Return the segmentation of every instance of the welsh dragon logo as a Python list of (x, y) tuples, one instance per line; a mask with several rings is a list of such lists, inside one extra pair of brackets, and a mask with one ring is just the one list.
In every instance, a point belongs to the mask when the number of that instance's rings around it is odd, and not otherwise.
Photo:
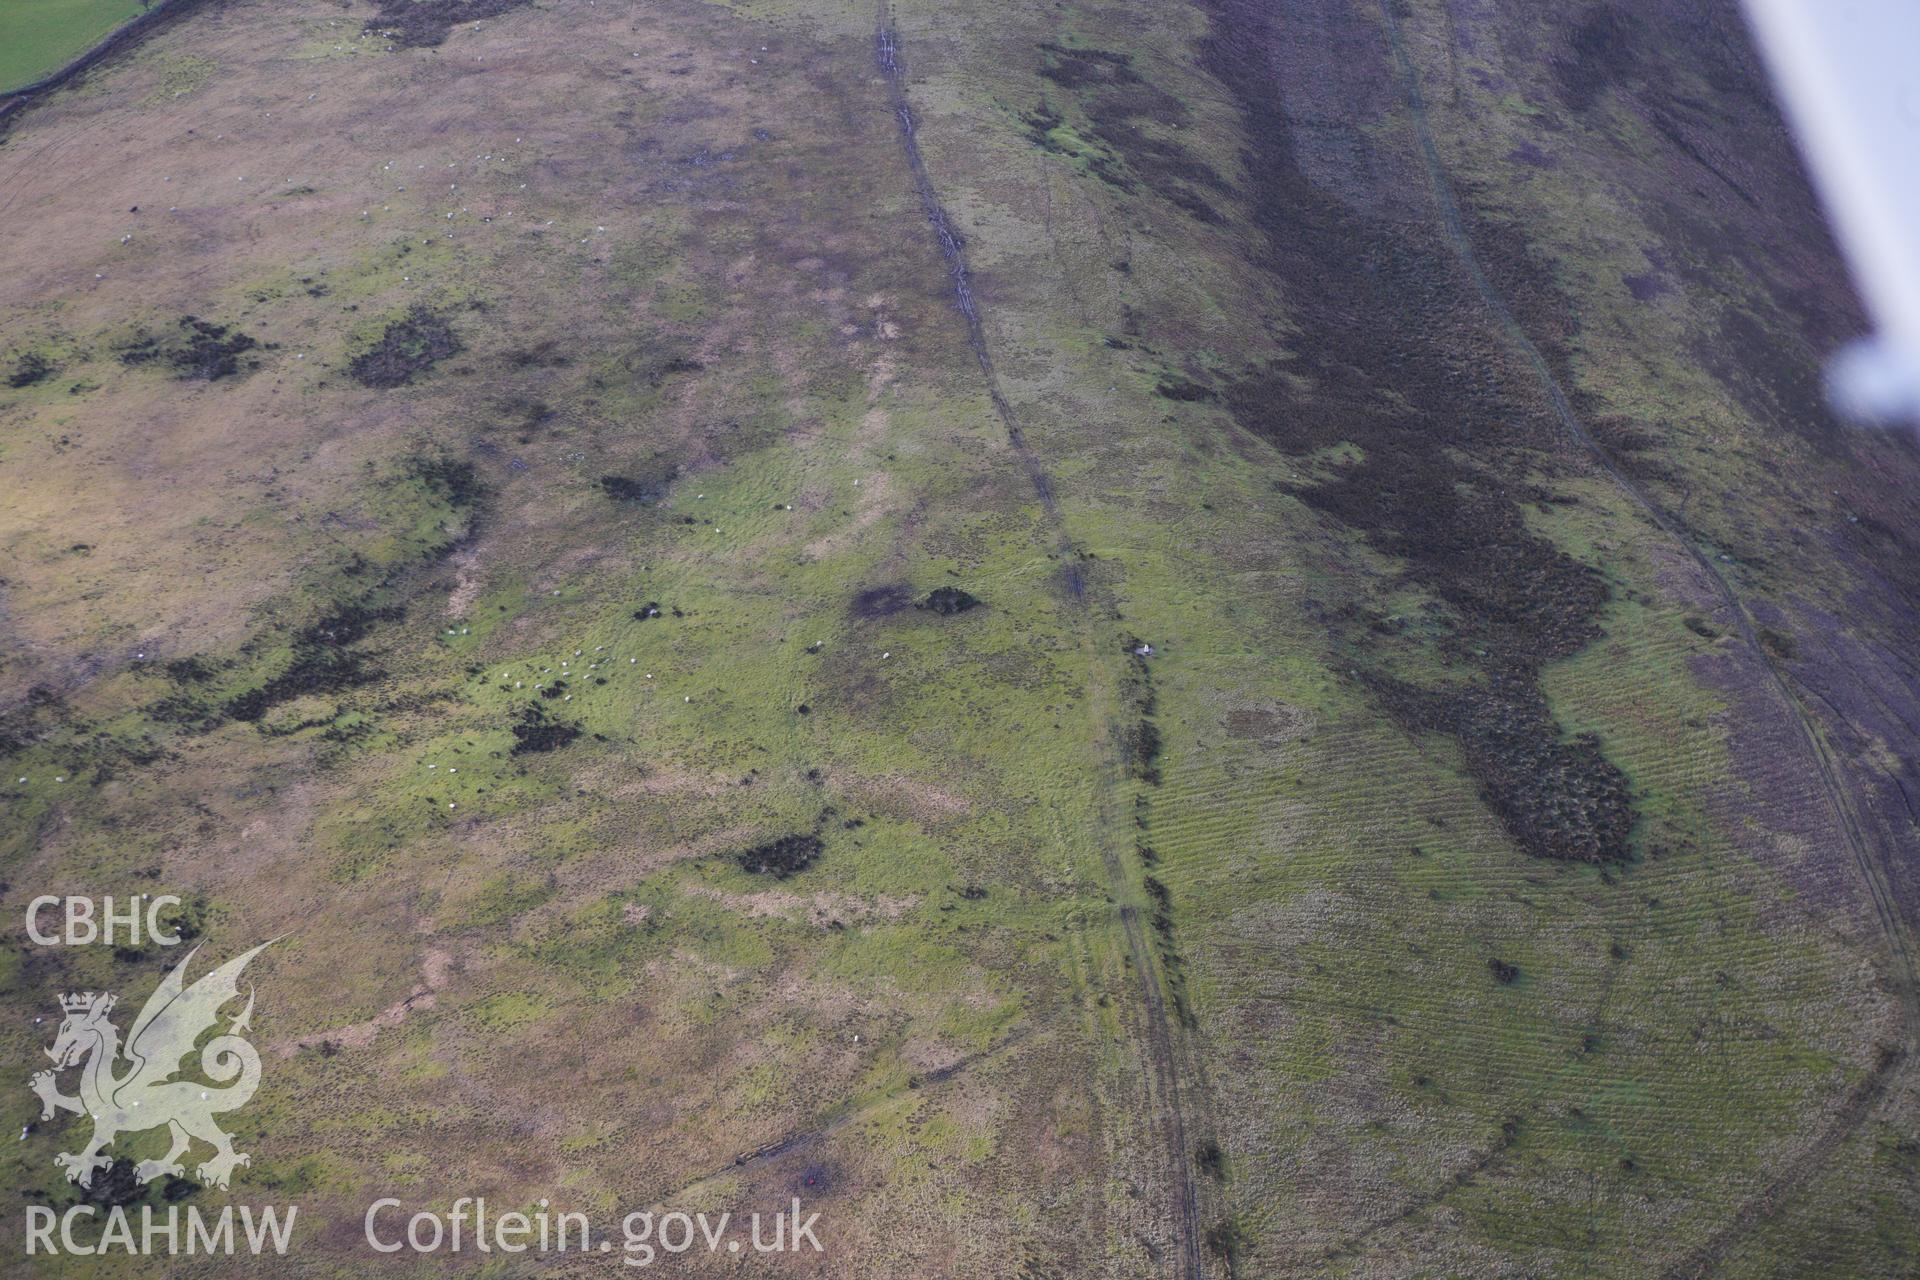
[[(95, 1122), (91, 1140), (77, 1152), (57, 1154), (55, 1161), (70, 1180), (87, 1187), (96, 1172), (112, 1162), (100, 1152), (120, 1136), (167, 1126), (172, 1146), (162, 1159), (139, 1161), (135, 1177), (143, 1184), (163, 1175), (184, 1176), (180, 1160), (195, 1138), (215, 1148), (214, 1155), (197, 1168), (197, 1176), (208, 1185), (225, 1188), (235, 1167), (251, 1163), (213, 1119), (246, 1104), (258, 1086), (262, 1067), (256, 1049), (240, 1034), (249, 1028), (255, 999), (250, 989), (245, 1007), (225, 1031), (199, 1046), (197, 1042), (220, 1021), (222, 1007), (237, 997), (241, 971), (268, 943), (261, 944), (187, 986), (184, 973), (199, 948), (195, 947), (160, 983), (133, 1022), (125, 1047), (109, 1017), (117, 998), (106, 992), (65, 995), (61, 1000), (64, 1019), (53, 1047), (46, 1051), (56, 1066), (34, 1074), (29, 1085), (43, 1102), (43, 1122), (60, 1110), (88, 1116)], [(79, 1096), (61, 1094), (56, 1073), (80, 1066)], [(188, 1059), (196, 1057), (207, 1084), (180, 1078)]]

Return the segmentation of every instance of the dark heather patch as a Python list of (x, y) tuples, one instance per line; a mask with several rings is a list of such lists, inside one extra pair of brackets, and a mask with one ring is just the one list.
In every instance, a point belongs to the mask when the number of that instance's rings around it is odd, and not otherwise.
[(738, 852), (735, 856), (738, 865), (748, 873), (769, 875), (784, 880), (804, 870), (815, 862), (824, 851), (824, 843), (818, 836), (803, 833), (784, 836)]
[[(1462, 211), (1474, 256), (1496, 293), (1501, 296), (1562, 387), (1573, 387), (1576, 402), (1581, 398), (1571, 360), (1579, 310), (1558, 287), (1551, 260), (1535, 250), (1520, 223), (1483, 217), (1471, 205)], [(1566, 450), (1566, 437), (1548, 409), (1536, 372), (1518, 363), (1516, 383), (1523, 395), (1536, 396), (1544, 442), (1560, 453)], [(1513, 358), (1505, 344), (1492, 337), (1491, 324), (1481, 324), (1478, 336), (1492, 342), (1502, 362)], [(1510, 398), (1505, 412), (1515, 413), (1522, 407)], [(1483, 318), (1484, 311), (1469, 314)], [(1469, 295), (1479, 305), (1476, 292)]]
[[(154, 363), (165, 364), (179, 378), (212, 381), (239, 374), (243, 367), (241, 357), (261, 346), (256, 340), (236, 328), (216, 324), (190, 315), (181, 317), (178, 336), (165, 338), (144, 334), (120, 352), (121, 363), (134, 367)], [(249, 360), (244, 366), (249, 372), (257, 366), (257, 361)]]
[(363, 29), (368, 33), (388, 38), (397, 48), (440, 46), (453, 26), (497, 16), (525, 4), (530, 0), (380, 0), (380, 7)]
[(1122, 53), (1088, 48), (1071, 48), (1052, 43), (1039, 45), (1046, 57), (1040, 73), (1043, 77), (1068, 89), (1080, 90), (1093, 86), (1128, 86), (1140, 84), (1140, 78), (1132, 69), (1130, 56)]
[(43, 356), (29, 351), (20, 357), (8, 377), (7, 384), (11, 389), (21, 389), (35, 385), (46, 380), (56, 372), (56, 367)]
[(522, 443), (528, 442), (531, 434), (553, 420), (558, 416), (555, 410), (544, 401), (522, 396), (512, 396), (503, 401), (499, 407), (501, 424), (505, 428), (518, 432)]
[(104, 1171), (96, 1171), (89, 1185), (77, 1190), (81, 1203), (105, 1207), (124, 1207), (143, 1201), (147, 1189), (138, 1179), (134, 1162), (127, 1157), (116, 1157)]
[(1221, 1218), (1207, 1228), (1204, 1238), (1204, 1244), (1209, 1255), (1228, 1260), (1230, 1275), (1237, 1269), (1237, 1259), (1247, 1244), (1246, 1231), (1230, 1218)]
[(1450, 734), (1460, 740), (1484, 800), (1523, 847), (1536, 855), (1564, 861), (1604, 863), (1623, 859), (1635, 817), (1631, 792), (1623, 775), (1606, 761), (1594, 734), (1564, 736), (1539, 692), (1529, 681), (1497, 679), (1486, 686), (1424, 692), (1404, 683), (1381, 680), (1375, 686), (1398, 722), (1424, 730)]
[[(1213, 225), (1225, 222), (1202, 193), (1226, 193), (1230, 188), (1215, 170), (1174, 141), (1147, 133), (1141, 124), (1183, 125), (1189, 116), (1184, 102), (1142, 79), (1126, 54), (1047, 43), (1039, 45), (1043, 58), (1040, 75), (1073, 95), (1088, 120), (1085, 135), (1102, 144), (1099, 152), (1085, 157), (1089, 170), (1116, 189), (1131, 193), (1141, 184), (1199, 221)], [(1046, 149), (1072, 153), (1052, 133), (1065, 120), (1044, 101), (1025, 120), (1031, 137)]]
[(677, 375), (704, 371), (706, 366), (703, 362), (693, 359), (681, 357), (673, 357), (664, 362), (650, 378), (650, 384), (657, 387), (669, 377)]
[(1153, 786), (1161, 785), (1162, 777), (1159, 761), (1164, 743), (1153, 718), (1157, 710), (1157, 696), (1148, 662), (1140, 650), (1146, 647), (1139, 637), (1128, 635), (1122, 645), (1130, 656), (1127, 672), (1119, 691), (1120, 698), (1132, 716), (1116, 728), (1117, 743), (1129, 776)]
[(1622, 280), (1635, 300), (1645, 302), (1653, 300), (1670, 291), (1670, 286), (1655, 273), (1647, 272), (1633, 275), (1623, 275)]
[(149, 717), (159, 723), (181, 725), (191, 729), (204, 730), (217, 726), (222, 717), (215, 695), (202, 687), (213, 681), (223, 667), (200, 655), (191, 655), (165, 662), (159, 669), (173, 685), (172, 691), (143, 708)]
[[(429, 370), (438, 362), (462, 351), (464, 345), (443, 316), (422, 305), (415, 305), (405, 316), (389, 323), (377, 345), (351, 360), (349, 371), (354, 378), (367, 386), (379, 389), (390, 389), (411, 383), (416, 376)], [(423, 3), (428, 0), (406, 0)]]
[(570, 366), (573, 358), (551, 339), (542, 341), (532, 347), (516, 349), (503, 355), (503, 362), (510, 367), (518, 369), (545, 368), (561, 368)]
[(402, 606), (369, 607), (361, 604), (346, 604), (296, 632), (292, 639), (292, 658), (287, 667), (261, 685), (231, 698), (221, 710), (229, 719), (256, 723), (277, 705), (305, 695), (336, 693), (368, 684), (384, 677), (385, 672), (371, 665), (369, 655), (352, 649), (377, 623), (396, 620), (405, 615)]
[(1634, 23), (1608, 4), (1598, 4), (1585, 9), (1569, 34), (1565, 52), (1552, 58), (1551, 65), (1561, 102), (1573, 111), (1586, 111), (1604, 91), (1630, 77), (1639, 64)]
[(1508, 160), (1536, 168), (1549, 169), (1558, 167), (1558, 160), (1531, 141), (1524, 141), (1508, 154)]
[(30, 689), (24, 702), (9, 709), (0, 710), (0, 756), (9, 756), (19, 753), (43, 738), (68, 716), (68, 710), (59, 694), (44, 685), (35, 685)]
[(1203, 402), (1217, 399), (1216, 393), (1206, 385), (1178, 377), (1164, 377), (1156, 384), (1155, 393), (1163, 398), (1180, 402)]
[(1120, 748), (1129, 776), (1152, 785), (1158, 785), (1162, 779), (1158, 762), (1163, 743), (1154, 721), (1143, 717), (1127, 726), (1121, 734)]
[(519, 719), (512, 727), (515, 742), (510, 751), (511, 756), (550, 752), (567, 746), (580, 736), (582, 731), (578, 725), (553, 719), (538, 703), (524, 707)]
[(664, 500), (681, 473), (678, 464), (656, 455), (616, 473), (610, 473), (601, 477), (598, 483), (606, 496), (615, 501), (650, 505)]
[(453, 508), (464, 510), (475, 506), (484, 495), (484, 486), (471, 462), (436, 453), (411, 454), (405, 461), (403, 471), (408, 478), (419, 482), (434, 496)]
[(1035, 145), (1058, 154), (1077, 156), (1081, 153), (1054, 136), (1054, 131), (1064, 122), (1064, 118), (1043, 100), (1035, 109), (1022, 117), (1022, 121), (1027, 127), (1029, 138)]
[[(187, 332), (185, 345), (169, 358), (177, 377), (212, 381), (238, 374), (241, 369), (240, 356), (256, 348), (256, 341), (241, 331), (190, 317), (182, 321)], [(248, 368), (256, 366), (250, 361)]]
[(1677, 478), (1662, 460), (1661, 438), (1644, 424), (1631, 418), (1607, 414), (1597, 414), (1587, 417), (1588, 432), (1619, 468), (1644, 481), (1673, 484)]
[[(227, 719), (258, 724), (276, 706), (302, 696), (340, 693), (381, 681), (388, 674), (373, 663), (374, 655), (357, 648), (378, 625), (404, 618), (406, 609), (398, 603), (379, 604), (408, 566), (400, 565), (376, 582), (363, 582), (355, 596), (335, 605), (313, 622), (295, 629), (287, 640), (290, 657), (278, 671), (254, 687), (225, 698), (205, 687), (235, 661), (214, 662), (198, 656), (172, 660), (163, 669), (176, 688), (144, 709), (157, 721), (206, 730)], [(422, 451), (404, 458), (399, 475), (454, 512), (470, 517), (484, 495), (484, 486), (471, 463), (442, 454)], [(272, 633), (262, 633), (241, 646), (242, 657), (254, 657), (273, 644)], [(357, 554), (342, 567), (347, 577), (364, 580), (372, 567)], [(451, 550), (460, 535), (450, 532), (442, 543), (425, 549), (421, 559), (429, 561)], [(295, 728), (312, 727), (325, 721), (307, 721)]]
[(1822, 452), (1839, 453), (1847, 448), (1847, 434), (1825, 401), (1820, 364), (1804, 343), (1778, 341), (1755, 315), (1742, 307), (1728, 306), (1719, 317), (1719, 330), (1710, 341), (1696, 343), (1696, 357), (1735, 397), (1748, 414), (1774, 424), (1779, 430), (1797, 436)]
[[(1351, 441), (1360, 457), (1307, 482), (1275, 484), (1405, 564), (1409, 580), (1434, 597), (1444, 625), (1427, 644), (1456, 676), (1434, 687), (1395, 676), (1396, 640), (1378, 635), (1378, 620), (1355, 606), (1328, 610), (1330, 639), (1339, 657), (1407, 731), (1454, 736), (1487, 803), (1525, 853), (1546, 859), (1625, 860), (1633, 815), (1627, 781), (1591, 738), (1573, 738), (1556, 723), (1537, 685), (1540, 669), (1595, 640), (1609, 587), (1595, 570), (1528, 530), (1523, 507), (1552, 499), (1528, 478), (1567, 465), (1566, 442), (1534, 375), (1502, 340), (1439, 228), (1380, 221), (1315, 186), (1298, 164), (1290, 119), (1269, 62), (1280, 22), (1259, 0), (1203, 0), (1214, 27), (1203, 45), (1203, 64), (1237, 99), (1244, 118), (1249, 209), (1262, 238), (1253, 259), (1272, 279), (1295, 327), (1278, 352), (1222, 385), (1222, 402), (1242, 428), (1292, 457)], [(1519, 228), (1471, 217), (1468, 230), (1484, 268), (1554, 368), (1562, 367), (1574, 322)]]
[(195, 684), (208, 682), (218, 671), (212, 661), (200, 655), (190, 655), (185, 657), (170, 660), (164, 664), (163, 670), (167, 678), (181, 684)]
[(1188, 1000), (1184, 961), (1175, 940), (1175, 923), (1171, 894), (1165, 884), (1149, 873), (1142, 882), (1150, 901), (1149, 921), (1155, 933), (1155, 945), (1162, 962), (1175, 1014), (1183, 1025), (1191, 1027), (1196, 1024)]
[(627, 476), (610, 474), (601, 477), (599, 483), (604, 493), (616, 501), (650, 504), (658, 501), (665, 494), (665, 486), (658, 482)]
[(964, 612), (981, 604), (978, 598), (963, 589), (951, 586), (943, 586), (934, 590), (922, 601), (915, 606), (942, 616), (948, 616)]
[(849, 611), (857, 618), (869, 619), (888, 616), (906, 609), (912, 603), (910, 588), (904, 584), (886, 584), (863, 590), (855, 595), (849, 605)]
[(1765, 649), (1778, 660), (1785, 662), (1796, 661), (1799, 656), (1797, 643), (1792, 636), (1767, 626), (1762, 626), (1757, 629), (1757, 637)]

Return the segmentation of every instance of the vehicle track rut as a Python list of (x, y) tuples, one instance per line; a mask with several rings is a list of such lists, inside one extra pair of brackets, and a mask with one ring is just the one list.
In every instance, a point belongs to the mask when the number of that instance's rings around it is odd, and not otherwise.
[[(1103, 692), (1109, 682), (1086, 596), (1086, 583), (1076, 568), (1081, 551), (1066, 531), (1049, 475), (1029, 445), (1018, 416), (1005, 395), (993, 363), (965, 255), (965, 244), (944, 208), (920, 152), (917, 122), (907, 95), (898, 35), (885, 0), (879, 7), (875, 39), (876, 62), (884, 78), (917, 196), (940, 244), (956, 306), (965, 320), (969, 343), (995, 411), (1048, 519), (1057, 552), (1064, 564), (1063, 585), (1089, 663), (1090, 705), (1097, 720), (1107, 702)], [(1118, 915), (1127, 950), (1139, 982), (1145, 1036), (1142, 1048), (1161, 1100), (1161, 1128), (1167, 1144), (1180, 1275), (1196, 1280), (1208, 1274), (1201, 1248), (1199, 1189), (1192, 1162), (1187, 1107), (1199, 1088), (1187, 1081), (1155, 957), (1134, 906), (1121, 905)], [(1125, 904), (1133, 890), (1116, 846), (1113, 795), (1127, 776), (1110, 749), (1101, 767), (1099, 845), (1112, 897)]]

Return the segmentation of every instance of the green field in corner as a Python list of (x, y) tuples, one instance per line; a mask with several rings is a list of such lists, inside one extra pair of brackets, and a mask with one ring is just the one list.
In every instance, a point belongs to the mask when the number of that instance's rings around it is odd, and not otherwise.
[(119, 26), (142, 11), (140, 0), (0, 0), (0, 91), (14, 90), (53, 72)]

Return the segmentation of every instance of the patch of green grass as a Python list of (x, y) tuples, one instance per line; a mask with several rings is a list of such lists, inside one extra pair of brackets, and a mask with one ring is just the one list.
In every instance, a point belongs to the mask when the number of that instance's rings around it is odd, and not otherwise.
[(219, 64), (210, 58), (195, 54), (182, 54), (161, 59), (157, 63), (161, 81), (146, 101), (150, 104), (164, 102), (189, 95), (204, 86), (218, 69)]
[(510, 1032), (544, 1016), (549, 1011), (549, 1003), (542, 996), (526, 992), (508, 992), (487, 998), (473, 1007), (472, 1015), (486, 1031), (494, 1033)]
[(53, 73), (147, 7), (137, 0), (10, 0), (0, 7), (0, 91), (16, 89)]
[(545, 903), (553, 896), (554, 888), (548, 880), (503, 873), (487, 882), (469, 908), (467, 924), (476, 927), (485, 927), (503, 924)]

